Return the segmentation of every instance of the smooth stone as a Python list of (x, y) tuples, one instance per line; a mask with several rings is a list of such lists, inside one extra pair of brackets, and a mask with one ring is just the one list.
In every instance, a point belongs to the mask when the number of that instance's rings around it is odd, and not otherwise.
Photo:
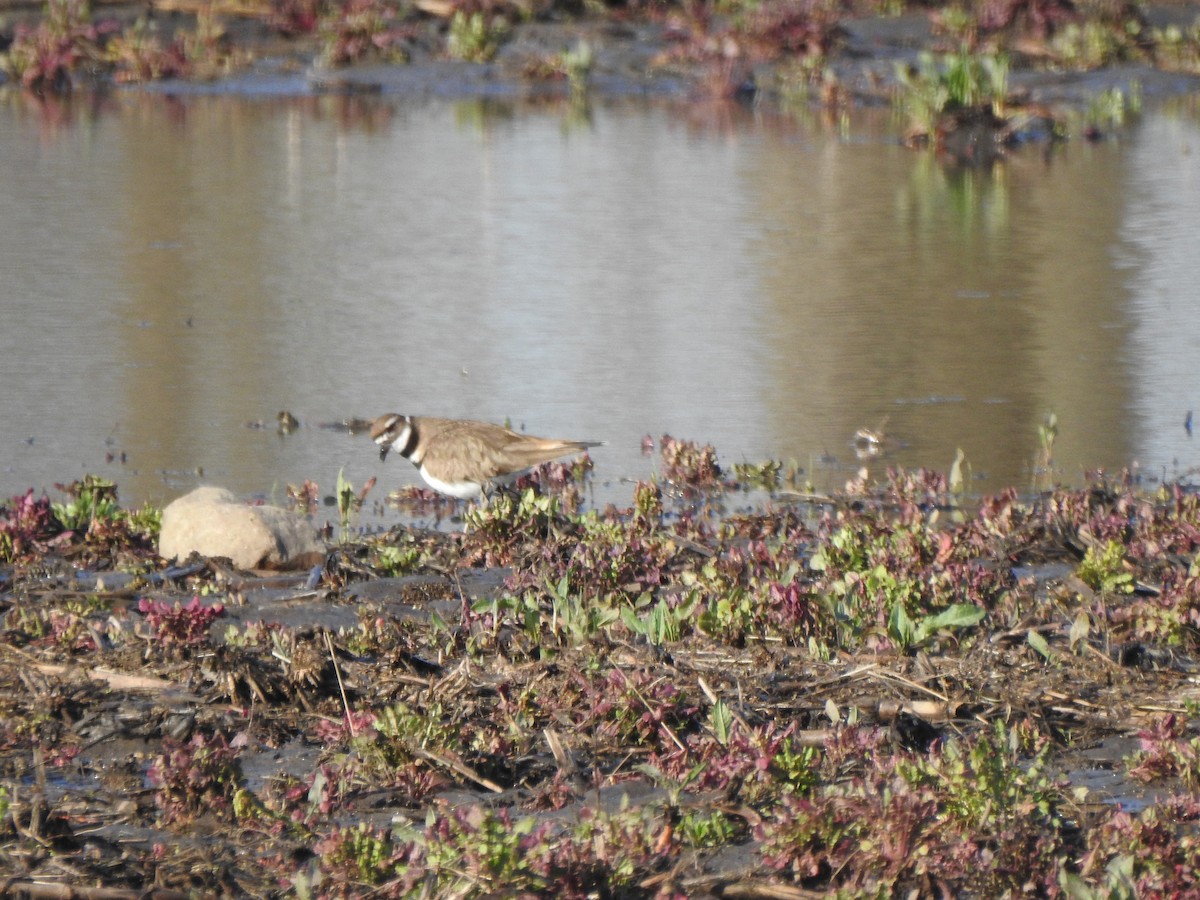
[(311, 523), (293, 512), (274, 506), (251, 506), (241, 501), (231, 492), (223, 488), (203, 486), (172, 502), (163, 511), (158, 554), (165, 559), (186, 560), (193, 552), (205, 557), (226, 557), (240, 569), (294, 570), (314, 566), (325, 558), (325, 549)]

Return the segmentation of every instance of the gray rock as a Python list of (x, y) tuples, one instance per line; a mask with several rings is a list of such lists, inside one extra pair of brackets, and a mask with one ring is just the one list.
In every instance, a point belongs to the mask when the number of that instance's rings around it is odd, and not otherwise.
[(227, 557), (240, 569), (299, 569), (317, 564), (324, 558), (325, 549), (311, 523), (290, 511), (270, 506), (253, 506), (243, 503), (230, 491), (215, 487), (200, 487), (169, 504), (163, 511), (158, 553), (162, 558), (183, 560), (194, 552), (206, 557)]

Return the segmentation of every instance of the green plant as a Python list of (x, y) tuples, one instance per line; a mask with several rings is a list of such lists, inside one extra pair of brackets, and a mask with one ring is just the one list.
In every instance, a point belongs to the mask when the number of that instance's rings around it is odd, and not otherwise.
[(1054, 447), (1058, 433), (1057, 415), (1051, 412), (1044, 423), (1039, 425), (1037, 429), (1040, 447), (1040, 454), (1037, 460), (1036, 469), (1040, 471), (1047, 471), (1052, 467)]
[(1121, 593), (1128, 594), (1134, 592), (1134, 577), (1125, 567), (1126, 551), (1124, 545), (1110, 539), (1100, 551), (1094, 545), (1087, 548), (1084, 558), (1076, 570), (1077, 577), (1094, 590), (1110, 593)]
[(635, 602), (633, 607), (624, 607), (621, 612), (621, 620), (631, 631), (646, 638), (651, 645), (658, 646), (679, 641), (684, 635), (684, 626), (692, 620), (700, 598), (693, 592), (683, 602), (673, 605), (669, 603), (666, 598), (660, 598), (646, 614), (639, 616), (639, 610), (647, 609), (651, 598), (645, 593)]
[(736, 643), (743, 639), (746, 635), (755, 631), (759, 620), (759, 605), (753, 595), (740, 586), (730, 585), (727, 590), (716, 592), (705, 592), (707, 599), (704, 609), (699, 613), (698, 628), (705, 633), (732, 643)]
[(582, 97), (587, 93), (588, 82), (595, 60), (593, 50), (590, 43), (585, 40), (580, 40), (572, 49), (562, 52), (559, 56), (559, 62), (568, 82), (573, 97)]
[(998, 721), (971, 744), (950, 740), (940, 755), (900, 762), (898, 771), (911, 786), (934, 785), (943, 793), (946, 812), (971, 833), (995, 833), (1010, 827), (1019, 821), (1023, 824), (1038, 822), (1044, 827), (1058, 831), (1065, 827), (1063, 784), (1049, 775), (1051, 745), (1045, 740), (1036, 741), (1033, 757), (1024, 757), (1026, 733)]
[(902, 602), (895, 602), (892, 606), (888, 621), (888, 633), (902, 653), (910, 652), (925, 645), (938, 631), (972, 627), (976, 625), (987, 615), (985, 610), (971, 604), (955, 604), (936, 614), (921, 617), (914, 621), (910, 616)]
[(732, 818), (726, 813), (715, 810), (687, 810), (680, 817), (676, 832), (684, 845), (695, 848), (708, 848), (722, 846), (729, 843), (738, 833), (738, 828)]
[(768, 491), (774, 491), (779, 487), (784, 464), (778, 460), (768, 460), (760, 463), (734, 463), (733, 468), (736, 481), (746, 487), (757, 488)]
[(734, 721), (732, 713), (728, 706), (722, 701), (718, 699), (709, 710), (708, 724), (720, 746), (728, 746)]
[(925, 52), (919, 55), (917, 65), (897, 64), (896, 72), (899, 89), (897, 100), (908, 112), (913, 133), (928, 136), (935, 134), (943, 114), (957, 110), (985, 110), (1002, 119), (1007, 95), (1008, 58), (1002, 54), (975, 54), (964, 48), (957, 53), (941, 57)]
[(349, 528), (354, 514), (361, 510), (367, 495), (377, 481), (374, 476), (367, 480), (361, 491), (356, 493), (353, 484), (344, 478), (344, 468), (339, 470), (336, 483), (335, 494), (341, 527), (344, 535)]
[(375, 549), (375, 567), (386, 577), (395, 577), (412, 573), (420, 567), (422, 556), (420, 549), (412, 546), (385, 545)]
[(114, 68), (114, 79), (121, 83), (138, 83), (173, 77), (184, 77), (188, 71), (188, 63), (182, 46), (176, 41), (165, 47), (151, 30), (146, 18), (140, 17), (122, 33), (114, 36), (105, 47), (105, 58)]
[(1151, 29), (1150, 38), (1156, 65), (1163, 68), (1189, 72), (1196, 72), (1200, 67), (1200, 21), (1185, 28), (1175, 25), (1170, 25), (1162, 29)]
[(468, 534), (467, 550), (469, 558), (490, 565), (505, 565), (513, 563), (513, 555), (523, 543), (531, 538), (544, 539), (552, 535), (560, 522), (558, 498), (552, 495), (538, 494), (531, 487), (516, 497), (507, 492), (496, 492), (485, 503), (470, 506), (464, 514), (464, 529)]
[(373, 56), (395, 63), (406, 61), (407, 57), (402, 45), (403, 33), (389, 28), (389, 21), (392, 11), (385, 0), (348, 0), (348, 2), (323, 5), (316, 26), (322, 44), (317, 64), (329, 67), (348, 65)]
[(972, 13), (960, 5), (948, 5), (939, 11), (936, 18), (937, 29), (953, 40), (962, 48), (971, 48), (975, 46), (978, 35), (978, 24)]
[(513, 821), (504, 810), (497, 812), (474, 806), (441, 816), (432, 808), (427, 817), (424, 838), (424, 844), (430, 868), (438, 872), (440, 881), (446, 888), (439, 896), (454, 896), (468, 886), (493, 886), (511, 890), (521, 885), (541, 887), (540, 880), (531, 869), (528, 857), (521, 846), (535, 827), (535, 820), (526, 817)]
[(375, 728), (382, 735), (410, 749), (432, 750), (447, 749), (457, 750), (460, 746), (459, 731), (447, 719), (445, 711), (440, 703), (435, 702), (420, 712), (403, 703), (399, 703), (376, 714)]
[(458, 9), (451, 19), (447, 41), (447, 52), (453, 58), (469, 62), (480, 63), (490, 62), (509, 35), (509, 26), (503, 18), (486, 16), (483, 12), (466, 13)]
[(116, 487), (113, 482), (91, 475), (85, 475), (83, 479), (67, 486), (58, 486), (72, 498), (68, 503), (52, 503), (52, 508), (56, 517), (65, 529), (86, 534), (96, 520), (110, 520), (116, 518), (121, 511), (117, 501)]
[(589, 597), (571, 589), (568, 575), (564, 575), (555, 582), (547, 581), (546, 587), (550, 598), (550, 620), (546, 625), (551, 635), (570, 644), (579, 645), (606, 629), (618, 620), (620, 613), (612, 606), (599, 598)]
[(1135, 869), (1135, 861), (1132, 855), (1124, 854), (1115, 856), (1106, 865), (1103, 875), (1103, 882), (1097, 886), (1090, 885), (1080, 876), (1070, 871), (1064, 866), (1060, 872), (1059, 883), (1067, 900), (1137, 900), (1139, 893), (1134, 879)]
[(1134, 17), (1122, 22), (1113, 22), (1090, 18), (1082, 23), (1070, 22), (1056, 32), (1050, 42), (1050, 48), (1066, 66), (1075, 69), (1091, 70), (1127, 61), (1142, 55), (1138, 45), (1142, 38), (1142, 26), (1138, 18)]
[(320, 857), (320, 869), (333, 881), (371, 886), (409, 874), (418, 877), (423, 873), (415, 843), (396, 842), (389, 832), (363, 822), (348, 828), (336, 828), (314, 846)]

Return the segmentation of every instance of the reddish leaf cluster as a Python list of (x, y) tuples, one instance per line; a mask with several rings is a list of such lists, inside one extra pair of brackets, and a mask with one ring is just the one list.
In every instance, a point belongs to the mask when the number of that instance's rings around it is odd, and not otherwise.
[(137, 609), (145, 616), (155, 638), (164, 645), (194, 645), (202, 643), (208, 639), (210, 627), (214, 620), (224, 613), (224, 604), (203, 605), (198, 597), (194, 597), (187, 605), (173, 604), (142, 597)]

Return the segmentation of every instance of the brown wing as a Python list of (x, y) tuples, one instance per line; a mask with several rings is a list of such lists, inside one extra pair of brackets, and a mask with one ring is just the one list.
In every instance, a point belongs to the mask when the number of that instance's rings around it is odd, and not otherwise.
[[(488, 480), (532, 467), (567, 454), (580, 451), (595, 444), (587, 442), (564, 441), (519, 434), (501, 426), (488, 423), (460, 420), (426, 420), (422, 421), (424, 435), (430, 446), (422, 462), (437, 468), (445, 480)], [(435, 432), (439, 440), (432, 439)]]
[(587, 442), (540, 438), (528, 436), (516, 436), (517, 440), (511, 442), (505, 450), (510, 460), (519, 461), (519, 469), (530, 468), (566, 455), (580, 452), (596, 444)]

